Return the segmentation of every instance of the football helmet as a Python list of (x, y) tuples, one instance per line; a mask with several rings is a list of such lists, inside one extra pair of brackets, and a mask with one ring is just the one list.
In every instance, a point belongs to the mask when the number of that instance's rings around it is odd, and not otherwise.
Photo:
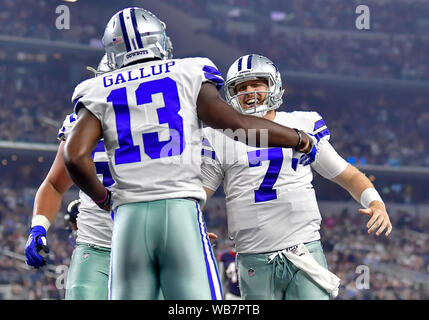
[(107, 56), (108, 55), (104, 54), (98, 65), (97, 69), (92, 68), (94, 67), (88, 66), (86, 67), (89, 71), (93, 72), (95, 77), (96, 77), (107, 72), (114, 70), (115, 69), (111, 68), (108, 62)]
[[(229, 104), (242, 113), (246, 114), (250, 114), (262, 117), (270, 110), (273, 110), (279, 108), (283, 102), (282, 97), (284, 93), (280, 72), (271, 60), (263, 56), (255, 54), (250, 54), (238, 58), (231, 66), (228, 70), (224, 89), (225, 91), (226, 98)], [(244, 82), (259, 79), (263, 79), (267, 81), (268, 85), (268, 91), (259, 91), (249, 92), (254, 94), (255, 94), (255, 102), (257, 93), (266, 93), (267, 97), (259, 106), (256, 102), (253, 108), (243, 108), (240, 103), (238, 98), (242, 95), (250, 93), (248, 92), (236, 94), (236, 86)]]
[(173, 47), (170, 37), (167, 36), (167, 40), (166, 49), (167, 54), (166, 59), (173, 59)]
[[(110, 68), (115, 69), (125, 66), (135, 61), (149, 58), (168, 59), (169, 54), (172, 55), (172, 46), (168, 44), (168, 38), (165, 32), (166, 25), (153, 14), (145, 9), (134, 7), (124, 9), (116, 13), (109, 21), (105, 29), (103, 39), (102, 39)], [(171, 52), (168, 52), (169, 48)]]

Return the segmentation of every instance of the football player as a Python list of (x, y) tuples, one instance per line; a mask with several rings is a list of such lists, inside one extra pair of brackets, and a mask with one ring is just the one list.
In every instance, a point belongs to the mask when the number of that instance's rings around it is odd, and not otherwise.
[[(351, 194), (364, 208), (358, 211), (370, 217), (367, 226), (369, 233), (390, 235), (392, 228), (384, 203), (369, 179), (356, 168), (349, 164), (337, 153), (329, 142), (330, 132), (322, 116), (316, 112), (276, 112), (282, 104), (283, 88), (280, 74), (274, 63), (267, 58), (256, 54), (250, 54), (241, 57), (234, 62), (229, 69), (225, 86), (227, 100), (234, 108), (242, 113), (264, 118), (276, 123), (302, 130), (311, 134), (317, 139), (318, 152), (315, 161), (309, 165), (305, 159), (295, 156), (290, 149), (271, 148), (267, 149), (246, 146), (211, 128), (204, 128), (202, 173), (204, 186), (209, 199), (223, 180), (226, 198), (228, 230), (236, 245), (240, 289), (243, 299), (328, 299), (338, 293), (339, 279), (329, 271), (321, 244), (319, 231), (321, 219), (312, 182), (312, 169), (341, 186)], [(303, 162), (303, 166), (296, 165)]]
[[(70, 221), (77, 232), (76, 237), (76, 246), (71, 261), (67, 279), (65, 300), (81, 299), (102, 300), (108, 298), (108, 280), (110, 260), (110, 254), (112, 227), (112, 218), (101, 209), (84, 193), (80, 191), (80, 199), (71, 203), (68, 208), (68, 213), (71, 217)], [(33, 210), (33, 216), (27, 244), (25, 249), (26, 263), (33, 267), (38, 268), (47, 263), (42, 251), (47, 253), (49, 249), (46, 237), (46, 233), (56, 217), (64, 194), (74, 183), (67, 173), (63, 158), (63, 149), (71, 129), (76, 123), (75, 114), (70, 114), (65, 119), (57, 137), (61, 141), (55, 159), (47, 176), (39, 188), (36, 195)], [(105, 187), (111, 187), (114, 182), (109, 169), (103, 141), (101, 140), (94, 149), (92, 153), (98, 177)], [(100, 62), (95, 74), (100, 75), (110, 70), (107, 65), (106, 55)]]
[[(109, 64), (115, 71), (83, 82), (76, 87), (73, 96), (78, 120), (67, 141), (64, 152), (66, 166), (74, 182), (103, 209), (114, 210), (114, 221), (110, 276), (110, 299), (155, 299), (161, 287), (166, 299), (222, 299), (222, 292), (214, 256), (208, 238), (200, 206), (206, 199), (201, 182), (201, 131), (200, 120), (215, 128), (245, 129), (247, 137), (250, 129), (255, 129), (257, 138), (255, 144), (259, 145), (262, 130), (269, 129), (268, 141), (271, 146), (292, 147), (311, 159), (316, 149), (314, 141), (303, 132), (284, 127), (267, 120), (241, 114), (224, 102), (218, 91), (223, 85), (223, 79), (213, 62), (206, 58), (167, 59), (165, 24), (150, 12), (140, 8), (126, 8), (115, 14), (108, 23), (103, 36), (103, 41)], [(110, 192), (97, 178), (91, 153), (100, 138), (104, 138), (111, 170), (115, 183)]]

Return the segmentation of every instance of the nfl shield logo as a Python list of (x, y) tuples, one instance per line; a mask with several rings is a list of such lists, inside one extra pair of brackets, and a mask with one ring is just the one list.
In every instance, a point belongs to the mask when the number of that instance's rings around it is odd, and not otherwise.
[(255, 275), (255, 270), (251, 268), (249, 269), (248, 270), (248, 274), (251, 278), (252, 277)]

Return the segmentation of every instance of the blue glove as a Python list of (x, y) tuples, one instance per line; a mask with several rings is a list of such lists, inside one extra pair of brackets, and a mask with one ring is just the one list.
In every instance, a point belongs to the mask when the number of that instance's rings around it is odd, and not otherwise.
[(46, 231), (44, 227), (37, 225), (30, 229), (28, 235), (29, 237), (26, 244), (25, 248), (26, 264), (33, 267), (38, 268), (45, 265), (46, 261), (44, 257), (39, 253), (42, 251), (46, 254), (49, 253), (49, 248), (47, 244)]
[(307, 133), (306, 133), (310, 139), (310, 143), (312, 146), (311, 150), (307, 153), (303, 153), (293, 149), (292, 162), (292, 168), (295, 172), (297, 170), (297, 166), (298, 164), (302, 164), (304, 166), (308, 165), (315, 161), (318, 150), (317, 147), (317, 140), (313, 134)]

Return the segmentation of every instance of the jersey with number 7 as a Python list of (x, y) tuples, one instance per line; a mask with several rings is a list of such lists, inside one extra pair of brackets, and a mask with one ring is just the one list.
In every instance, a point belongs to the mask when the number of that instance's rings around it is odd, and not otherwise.
[[(310, 166), (294, 166), (291, 149), (273, 148), (266, 149), (251, 147), (230, 138), (218, 131), (210, 128), (204, 128), (202, 175), (203, 185), (209, 189), (215, 191), (223, 180), (226, 197), (226, 204), (229, 234), (235, 241), (237, 253), (259, 253), (272, 252), (283, 249), (302, 242), (309, 242), (320, 239), (319, 233), (321, 218), (312, 183), (313, 177), (312, 168), (321, 173), (320, 165), (314, 163)], [(274, 121), (285, 126), (293, 127), (314, 134), (320, 145), (327, 144), (330, 137), (330, 133), (321, 115), (316, 112), (277, 112)], [(348, 165), (343, 159), (339, 165), (340, 171), (331, 173), (334, 177)]]

